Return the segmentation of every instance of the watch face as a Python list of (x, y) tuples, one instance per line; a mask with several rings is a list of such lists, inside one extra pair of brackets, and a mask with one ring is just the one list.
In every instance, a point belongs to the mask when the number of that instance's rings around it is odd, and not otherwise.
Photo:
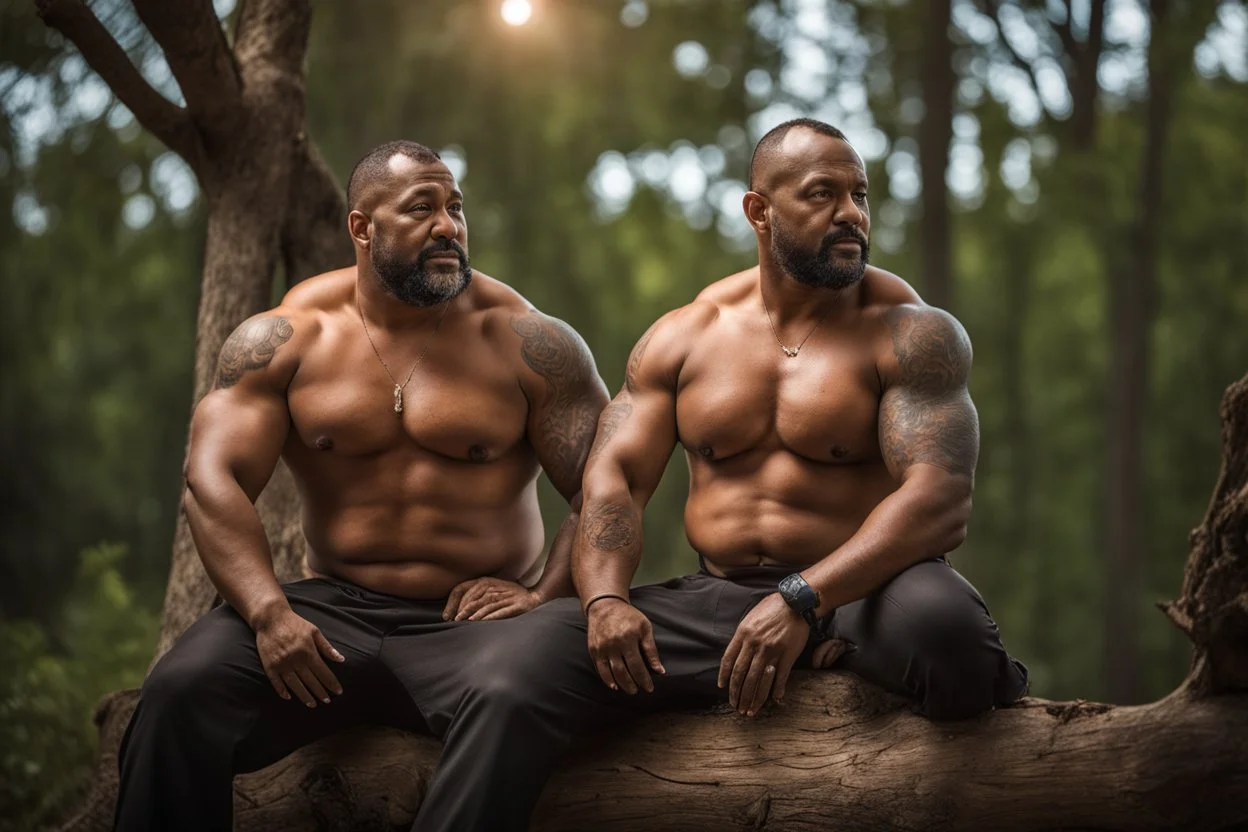
[(795, 574), (784, 577), (780, 583), (778, 588), (781, 593), (788, 601), (796, 601), (801, 588), (801, 583)]

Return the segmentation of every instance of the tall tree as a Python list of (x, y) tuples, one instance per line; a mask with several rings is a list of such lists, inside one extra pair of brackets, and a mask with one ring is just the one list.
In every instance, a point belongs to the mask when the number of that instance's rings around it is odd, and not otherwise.
[[(76, 45), (85, 59), (146, 128), (186, 161), (195, 174), (206, 203), (207, 225), (196, 343), (194, 404), (210, 389), (217, 355), (228, 334), (242, 321), (267, 307), (279, 273), (291, 282), (350, 262), (350, 252), (340, 226), (345, 210), (341, 190), (306, 134), (303, 64), (312, 12), (310, 0), (252, 0), (241, 4), (232, 44), (219, 23), (211, 0), (189, 0), (174, 5), (157, 0), (135, 0), (134, 9), (161, 49), (186, 102), (181, 106), (160, 95), (142, 76), (90, 8), (80, 0), (36, 0), (40, 17)], [(211, 604), (215, 594), (196, 553), (184, 516), (179, 516), (158, 657)], [(275, 567), (280, 580), (298, 575), (305, 554), (294, 490), (288, 472), (276, 474), (258, 505), (273, 547)]]

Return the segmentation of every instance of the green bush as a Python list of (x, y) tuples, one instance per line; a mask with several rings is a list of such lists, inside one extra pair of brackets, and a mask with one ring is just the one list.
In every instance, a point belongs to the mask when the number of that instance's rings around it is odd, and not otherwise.
[(108, 692), (140, 685), (159, 629), (158, 611), (138, 606), (118, 567), (128, 554), (124, 545), (102, 544), (82, 551), (73, 585), (57, 630), (51, 634), (29, 620), (0, 622), (0, 740), (0, 830), (27, 830), (45, 827), (57, 821), (84, 796), (97, 754), (97, 731), (91, 720), (97, 701)]

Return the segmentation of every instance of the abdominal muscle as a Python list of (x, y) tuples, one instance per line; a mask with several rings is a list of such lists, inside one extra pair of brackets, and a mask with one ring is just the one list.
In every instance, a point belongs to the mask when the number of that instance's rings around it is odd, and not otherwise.
[(790, 459), (732, 460), (717, 463), (691, 459), (691, 488), (685, 512), (685, 533), (711, 573), (727, 577), (734, 569), (764, 565), (791, 565), (801, 569), (824, 558), (855, 534), (875, 506), (895, 490), (897, 485), (880, 462), (857, 465), (822, 465), (784, 455)]
[[(537, 500), (534, 476), (524, 472), (499, 470), (507, 461), (481, 466), (449, 461), (428, 463), (436, 468), (456, 468), (394, 478), (377, 471), (378, 476), (346, 482), (338, 479), (332, 492), (313, 491), (300, 482), (303, 505), (303, 530), (308, 542), (308, 568), (312, 575), (342, 579), (371, 590), (416, 599), (444, 599), (456, 585), (470, 578), (493, 576), (531, 585), (539, 578), (544, 531)], [(520, 473), (528, 482), (500, 483), (497, 477)]]

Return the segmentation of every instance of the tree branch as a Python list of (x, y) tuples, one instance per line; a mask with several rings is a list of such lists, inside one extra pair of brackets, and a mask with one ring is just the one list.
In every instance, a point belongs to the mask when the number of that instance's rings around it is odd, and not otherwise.
[(310, 0), (251, 0), (243, 6), (240, 14), (235, 45), (236, 53), (245, 73), (252, 67), (263, 65), (269, 71), (274, 70), (302, 77), (302, 65), (306, 51), (312, 16)]
[(134, 115), (141, 125), (197, 169), (202, 159), (202, 149), (188, 112), (161, 95), (144, 79), (122, 48), (88, 7), (80, 0), (36, 0), (36, 11), (45, 24), (59, 31), (76, 46), (84, 59)]
[(163, 50), (167, 61), (187, 103), (187, 108), (196, 123), (203, 128), (216, 130), (228, 129), (230, 111), (236, 108), (241, 96), (241, 81), (225, 36), (217, 19), (211, 0), (133, 0), (138, 15)]

